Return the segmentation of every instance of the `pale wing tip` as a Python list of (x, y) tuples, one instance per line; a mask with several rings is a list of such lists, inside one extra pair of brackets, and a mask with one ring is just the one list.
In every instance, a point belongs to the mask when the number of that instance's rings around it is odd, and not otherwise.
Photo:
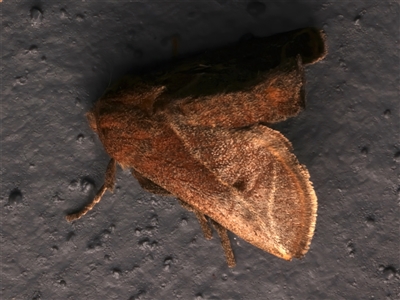
[(308, 231), (305, 237), (305, 244), (303, 248), (299, 251), (297, 255), (294, 256), (297, 258), (302, 258), (308, 251), (310, 247), (312, 239), (314, 235), (316, 224), (317, 215), (318, 201), (315, 191), (313, 187), (313, 183), (310, 180), (310, 176), (308, 171), (304, 165), (300, 165), (300, 172), (304, 179), (306, 187), (306, 195), (309, 200), (310, 206), (310, 220), (309, 218), (310, 223), (308, 229)]
[(312, 36), (312, 45), (314, 54), (310, 61), (306, 62), (305, 65), (308, 65), (316, 63), (324, 59), (326, 56), (328, 52), (327, 41), (326, 35), (324, 31), (314, 28), (309, 28), (309, 32)]
[(282, 162), (293, 176), (292, 178), (297, 182), (298, 190), (298, 196), (302, 198), (301, 204), (302, 218), (301, 228), (293, 239), (282, 243), (278, 242), (274, 244), (273, 249), (269, 246), (263, 247), (264, 246), (259, 247), (276, 256), (285, 260), (292, 260), (292, 258), (301, 258), (308, 252), (314, 233), (316, 224), (318, 203), (317, 202), (317, 197), (311, 181), (310, 180), (310, 175), (306, 167), (299, 162), (293, 151), (290, 141), (287, 139), (279, 132), (264, 126), (260, 126), (259, 129), (263, 131), (265, 137), (269, 137), (270, 139), (265, 145), (273, 156), (281, 158), (278, 160)]

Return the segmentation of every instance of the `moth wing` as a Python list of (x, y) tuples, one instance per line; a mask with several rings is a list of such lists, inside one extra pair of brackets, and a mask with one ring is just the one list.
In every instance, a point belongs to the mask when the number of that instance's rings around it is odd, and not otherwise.
[(317, 198), (309, 178), (309, 174), (305, 167), (299, 163), (292, 151), (291, 143), (280, 133), (267, 127), (260, 125), (247, 129), (237, 130), (233, 129), (192, 127), (175, 121), (171, 123), (171, 127), (182, 140), (187, 150), (197, 160), (216, 176), (221, 183), (232, 188), (232, 197), (229, 209), (223, 208), (218, 208), (219, 214), (209, 216), (226, 228), (252, 244), (276, 256), (289, 260), (293, 257), (302, 257), (308, 250), (310, 242), (314, 232), (317, 208)]
[[(300, 54), (295, 58), (287, 59), (275, 68), (265, 73), (261, 73), (255, 82), (241, 90), (223, 90), (213, 95), (206, 95), (202, 97), (195, 97), (189, 96), (178, 101), (172, 102), (169, 107), (169, 114), (178, 114), (182, 121), (191, 126), (218, 127), (231, 128), (249, 126), (258, 123), (273, 123), (281, 121), (294, 116), (304, 109), (305, 105), (304, 76), (304, 70)], [(218, 82), (222, 79), (216, 77), (206, 81), (208, 82)], [(206, 85), (200, 85), (197, 89), (207, 89)], [(194, 89), (194, 84), (188, 86), (188, 89)]]

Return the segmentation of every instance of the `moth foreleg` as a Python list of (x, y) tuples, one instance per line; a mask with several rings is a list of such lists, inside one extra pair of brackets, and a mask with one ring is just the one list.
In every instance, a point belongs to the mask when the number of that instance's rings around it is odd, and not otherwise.
[(105, 181), (104, 183), (94, 198), (91, 203), (87, 204), (82, 210), (76, 213), (70, 214), (66, 216), (67, 221), (71, 222), (72, 221), (79, 219), (83, 216), (89, 211), (99, 202), (106, 191), (107, 190), (113, 191), (115, 183), (116, 166), (116, 162), (115, 159), (111, 159), (107, 167), (107, 168), (105, 176)]
[(233, 252), (229, 238), (227, 233), (227, 229), (215, 221), (211, 219), (213, 225), (217, 232), (220, 237), (222, 246), (227, 262), (228, 266), (231, 268), (235, 266), (236, 264), (235, 258)]

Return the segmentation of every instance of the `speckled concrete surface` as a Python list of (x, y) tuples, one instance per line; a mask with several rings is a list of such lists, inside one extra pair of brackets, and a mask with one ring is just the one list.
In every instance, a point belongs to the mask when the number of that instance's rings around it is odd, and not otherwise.
[[(190, 2), (178, 1), (12, 1), (6, 0), (1, 3), (1, 195), (1, 299), (369, 299), (400, 299), (399, 216), (400, 121), (399, 114), (399, 3), (395, 1), (272, 1), (256, 2), (223, 0)], [(96, 208), (81, 220), (70, 224), (65, 221), (65, 215), (87, 203), (101, 185), (108, 158), (97, 136), (90, 130), (84, 115), (112, 81), (129, 71), (170, 60), (172, 56), (172, 41), (177, 41), (180, 56), (235, 42), (247, 34), (265, 36), (307, 26), (323, 28), (328, 36), (329, 53), (325, 60), (307, 69), (307, 109), (296, 118), (274, 126), (292, 141), (299, 160), (308, 167), (319, 199), (317, 227), (310, 251), (303, 260), (283, 261), (252, 246), (230, 234), (238, 264), (233, 270), (227, 267), (218, 238), (205, 241), (194, 215), (182, 209), (174, 198), (155, 196), (144, 192), (127, 171), (118, 170), (116, 192), (107, 194)]]

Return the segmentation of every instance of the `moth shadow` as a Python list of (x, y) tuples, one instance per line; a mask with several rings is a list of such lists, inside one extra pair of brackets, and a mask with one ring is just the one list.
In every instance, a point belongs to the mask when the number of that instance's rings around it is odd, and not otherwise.
[[(97, 26), (96, 31), (104, 30), (119, 33), (107, 38), (107, 43), (102, 39), (88, 41), (95, 50), (95, 65), (99, 66), (96, 76), (84, 76), (89, 95), (92, 95), (87, 104), (88, 109), (102, 96), (104, 92), (114, 81), (127, 74), (148, 72), (175, 59), (190, 56), (232, 44), (256, 36), (269, 36), (278, 33), (305, 27), (320, 27), (314, 12), (320, 8), (321, 4), (316, 1), (269, 1), (231, 2), (220, 0), (205, 2), (192, 2), (188, 5), (178, 5), (174, 2), (158, 3), (156, 8), (139, 3), (104, 3), (104, 11), (113, 11), (109, 15), (105, 14)], [(157, 14), (157, 25), (147, 27), (143, 24), (148, 19), (154, 19), (154, 14)], [(98, 4), (87, 4), (88, 10), (98, 11)], [(131, 18), (133, 10), (141, 18)], [(172, 12), (175, 22), (171, 21), (171, 15), (160, 12)], [(124, 22), (109, 22), (117, 17)]]

